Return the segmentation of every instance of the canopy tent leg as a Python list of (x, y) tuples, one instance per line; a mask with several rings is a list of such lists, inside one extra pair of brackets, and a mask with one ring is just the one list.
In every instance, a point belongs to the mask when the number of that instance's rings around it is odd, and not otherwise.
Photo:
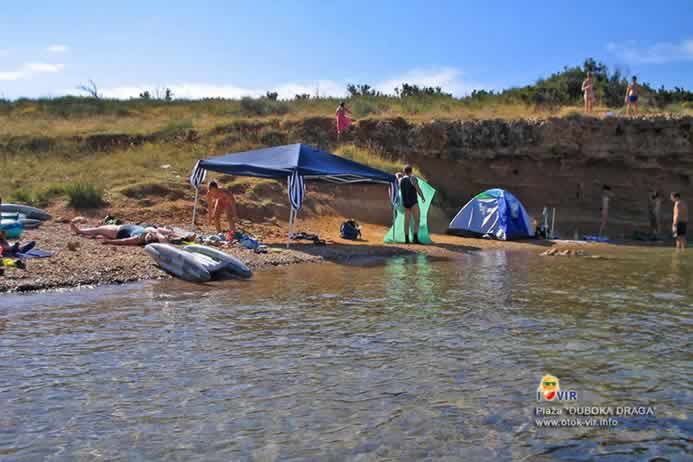
[(193, 210), (192, 223), (192, 227), (195, 228), (196, 226), (196, 211), (198, 203), (199, 192), (199, 188), (195, 188), (195, 197)]
[(298, 211), (296, 210), (292, 207), (290, 211), (289, 223), (288, 226), (287, 247), (288, 249), (290, 246), (291, 238), (293, 234), (294, 230), (294, 226), (297, 214)]

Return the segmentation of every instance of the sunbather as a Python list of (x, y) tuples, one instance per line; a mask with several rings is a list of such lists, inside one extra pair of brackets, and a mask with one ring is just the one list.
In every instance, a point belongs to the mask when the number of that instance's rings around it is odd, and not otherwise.
[(167, 243), (176, 236), (173, 230), (166, 228), (145, 227), (138, 225), (131, 224), (125, 225), (102, 225), (97, 227), (80, 229), (74, 223), (70, 223), (71, 229), (78, 235), (100, 239), (104, 239), (103, 244), (124, 245), (143, 245), (156, 242), (163, 243)]

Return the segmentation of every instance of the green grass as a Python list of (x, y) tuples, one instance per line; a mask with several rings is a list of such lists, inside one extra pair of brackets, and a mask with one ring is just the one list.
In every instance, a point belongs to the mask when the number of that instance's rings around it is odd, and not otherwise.
[[(404, 166), (401, 161), (388, 159), (372, 151), (352, 145), (342, 145), (333, 152), (340, 156), (356, 162), (358, 162), (383, 171), (391, 173), (401, 172)], [(415, 167), (414, 173), (420, 176), (421, 174)]]
[(103, 191), (92, 184), (84, 183), (71, 183), (64, 186), (64, 191), (68, 199), (68, 206), (77, 209), (88, 209), (99, 208), (106, 204), (103, 195)]

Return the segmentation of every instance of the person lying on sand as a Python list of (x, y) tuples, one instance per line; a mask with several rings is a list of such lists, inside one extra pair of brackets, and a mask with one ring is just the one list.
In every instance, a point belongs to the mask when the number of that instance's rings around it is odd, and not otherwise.
[(103, 225), (92, 228), (78, 228), (73, 221), (70, 225), (71, 229), (78, 235), (100, 239), (104, 239), (103, 244), (122, 245), (132, 245), (130, 246), (145, 245), (151, 243), (167, 243), (176, 237), (175, 233), (172, 229), (163, 228), (145, 227), (138, 225), (131, 224), (123, 225)]
[(35, 241), (31, 241), (27, 244), (21, 245), (17, 242), (13, 244), (10, 244), (7, 239), (7, 235), (5, 231), (0, 230), (0, 254), (4, 257), (9, 257), (14, 256), (19, 253), (25, 253), (32, 249), (35, 245)]

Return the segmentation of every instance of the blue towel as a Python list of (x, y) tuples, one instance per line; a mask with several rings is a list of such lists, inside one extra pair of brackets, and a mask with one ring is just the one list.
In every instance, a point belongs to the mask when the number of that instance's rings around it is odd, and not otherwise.
[(21, 259), (38, 258), (44, 258), (49, 257), (53, 255), (51, 252), (45, 251), (38, 249), (32, 249), (25, 253), (16, 253), (16, 257)]
[(600, 242), (609, 242), (609, 240), (607, 237), (603, 237), (592, 235), (585, 235), (584, 237), (583, 235), (583, 240), (587, 241)]

